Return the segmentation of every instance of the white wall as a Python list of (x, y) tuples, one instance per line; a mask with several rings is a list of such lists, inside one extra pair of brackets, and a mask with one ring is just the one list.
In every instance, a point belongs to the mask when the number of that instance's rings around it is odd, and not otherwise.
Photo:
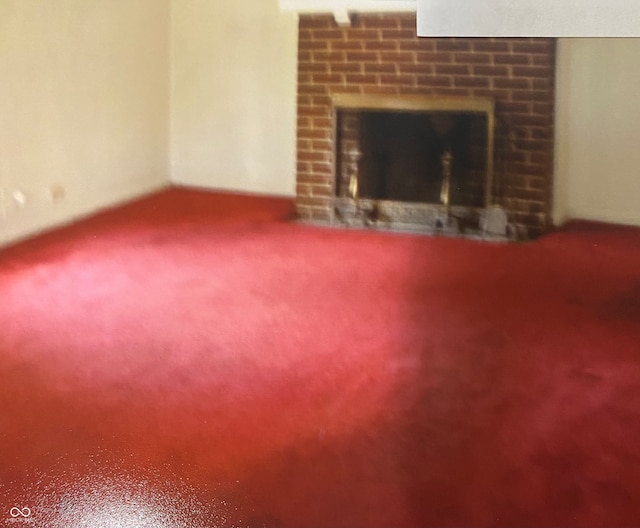
[(205, 0), (172, 0), (171, 149), (171, 180), (180, 184), (272, 194), (291, 195), (295, 194), (295, 142), (297, 23), (296, 14), (279, 12), (277, 0), (235, 0), (228, 2)]
[[(159, 187), (168, 182), (169, 1), (163, 0), (0, 0), (0, 244), (4, 243)], [(65, 196), (55, 203), (51, 195), (51, 186), (63, 186)], [(21, 209), (13, 197), (15, 190), (24, 193), (26, 202)]]
[(556, 120), (556, 179), (554, 219), (558, 224), (571, 217), (616, 223), (640, 225), (640, 60), (640, 39), (560, 39), (558, 49)]

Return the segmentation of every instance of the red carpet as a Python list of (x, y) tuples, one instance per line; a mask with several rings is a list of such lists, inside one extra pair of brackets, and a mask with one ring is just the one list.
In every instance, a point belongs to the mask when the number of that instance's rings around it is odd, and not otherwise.
[(383, 233), (324, 229), (287, 222), (293, 206), (286, 200), (237, 196), (173, 189), (0, 251), (0, 523), (21, 522), (45, 528), (205, 528), (221, 526), (283, 527), (578, 526), (636, 526), (640, 525), (640, 230), (578, 224), (529, 244), (505, 245)]

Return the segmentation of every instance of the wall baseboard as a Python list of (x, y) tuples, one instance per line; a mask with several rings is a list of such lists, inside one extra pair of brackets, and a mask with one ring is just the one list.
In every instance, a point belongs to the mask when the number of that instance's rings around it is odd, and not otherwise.
[(48, 204), (41, 204), (36, 208), (28, 208), (15, 212), (10, 218), (0, 219), (0, 248), (34, 237), (60, 227), (70, 224), (104, 210), (136, 199), (142, 196), (161, 190), (170, 186), (169, 181), (158, 181), (138, 180), (129, 182), (115, 189), (100, 193), (94, 192), (90, 197), (77, 195), (70, 191), (60, 203)]

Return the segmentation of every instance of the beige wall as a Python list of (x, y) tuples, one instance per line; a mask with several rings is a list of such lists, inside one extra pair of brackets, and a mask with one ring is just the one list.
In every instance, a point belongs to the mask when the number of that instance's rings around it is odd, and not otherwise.
[[(0, 0), (0, 244), (26, 235), (159, 187), (168, 182), (169, 0)], [(54, 202), (51, 193), (52, 186), (63, 186), (65, 197)], [(12, 195), (22, 192), (26, 200), (21, 208)]]
[[(239, 0), (225, 3), (197, 0), (0, 0), (0, 244), (163, 186), (171, 179), (178, 183), (221, 189), (290, 195), (295, 191), (295, 98), (297, 21), (295, 14), (278, 12), (277, 0)], [(561, 39), (558, 47), (555, 221), (582, 218), (640, 225), (640, 149), (635, 145), (640, 134), (640, 64), (640, 39)], [(64, 198), (53, 200), (52, 188), (64, 187)], [(25, 197), (21, 207), (13, 195)]]
[(205, 187), (274, 194), (291, 195), (295, 193), (295, 131), (297, 20), (293, 13), (280, 13), (277, 0), (235, 0), (228, 2), (205, 0), (172, 0), (171, 149), (171, 173), (173, 182)]
[(640, 225), (640, 91), (640, 39), (561, 39), (558, 46), (556, 140), (556, 187), (554, 216), (557, 223), (572, 218), (578, 218), (609, 222)]

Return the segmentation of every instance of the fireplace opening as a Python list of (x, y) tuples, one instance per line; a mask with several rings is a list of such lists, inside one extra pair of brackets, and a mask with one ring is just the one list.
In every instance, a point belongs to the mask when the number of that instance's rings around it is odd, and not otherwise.
[(485, 184), (487, 157), (487, 132), (486, 116), (467, 113), (445, 112), (342, 111), (338, 113), (338, 162), (340, 177), (336, 190), (338, 196), (346, 197), (351, 195), (350, 188), (354, 185), (353, 178), (357, 176), (358, 196), (364, 199), (440, 204), (446, 201), (452, 205), (483, 207), (486, 201)]
[(491, 100), (478, 98), (369, 96), (346, 94), (334, 97), (334, 118), (336, 145), (335, 170), (335, 214), (338, 220), (350, 225), (359, 224), (370, 226), (404, 227), (413, 226), (427, 231), (444, 230), (452, 234), (461, 233), (469, 227), (478, 229), (483, 215), (493, 204), (493, 186), (494, 104)]

